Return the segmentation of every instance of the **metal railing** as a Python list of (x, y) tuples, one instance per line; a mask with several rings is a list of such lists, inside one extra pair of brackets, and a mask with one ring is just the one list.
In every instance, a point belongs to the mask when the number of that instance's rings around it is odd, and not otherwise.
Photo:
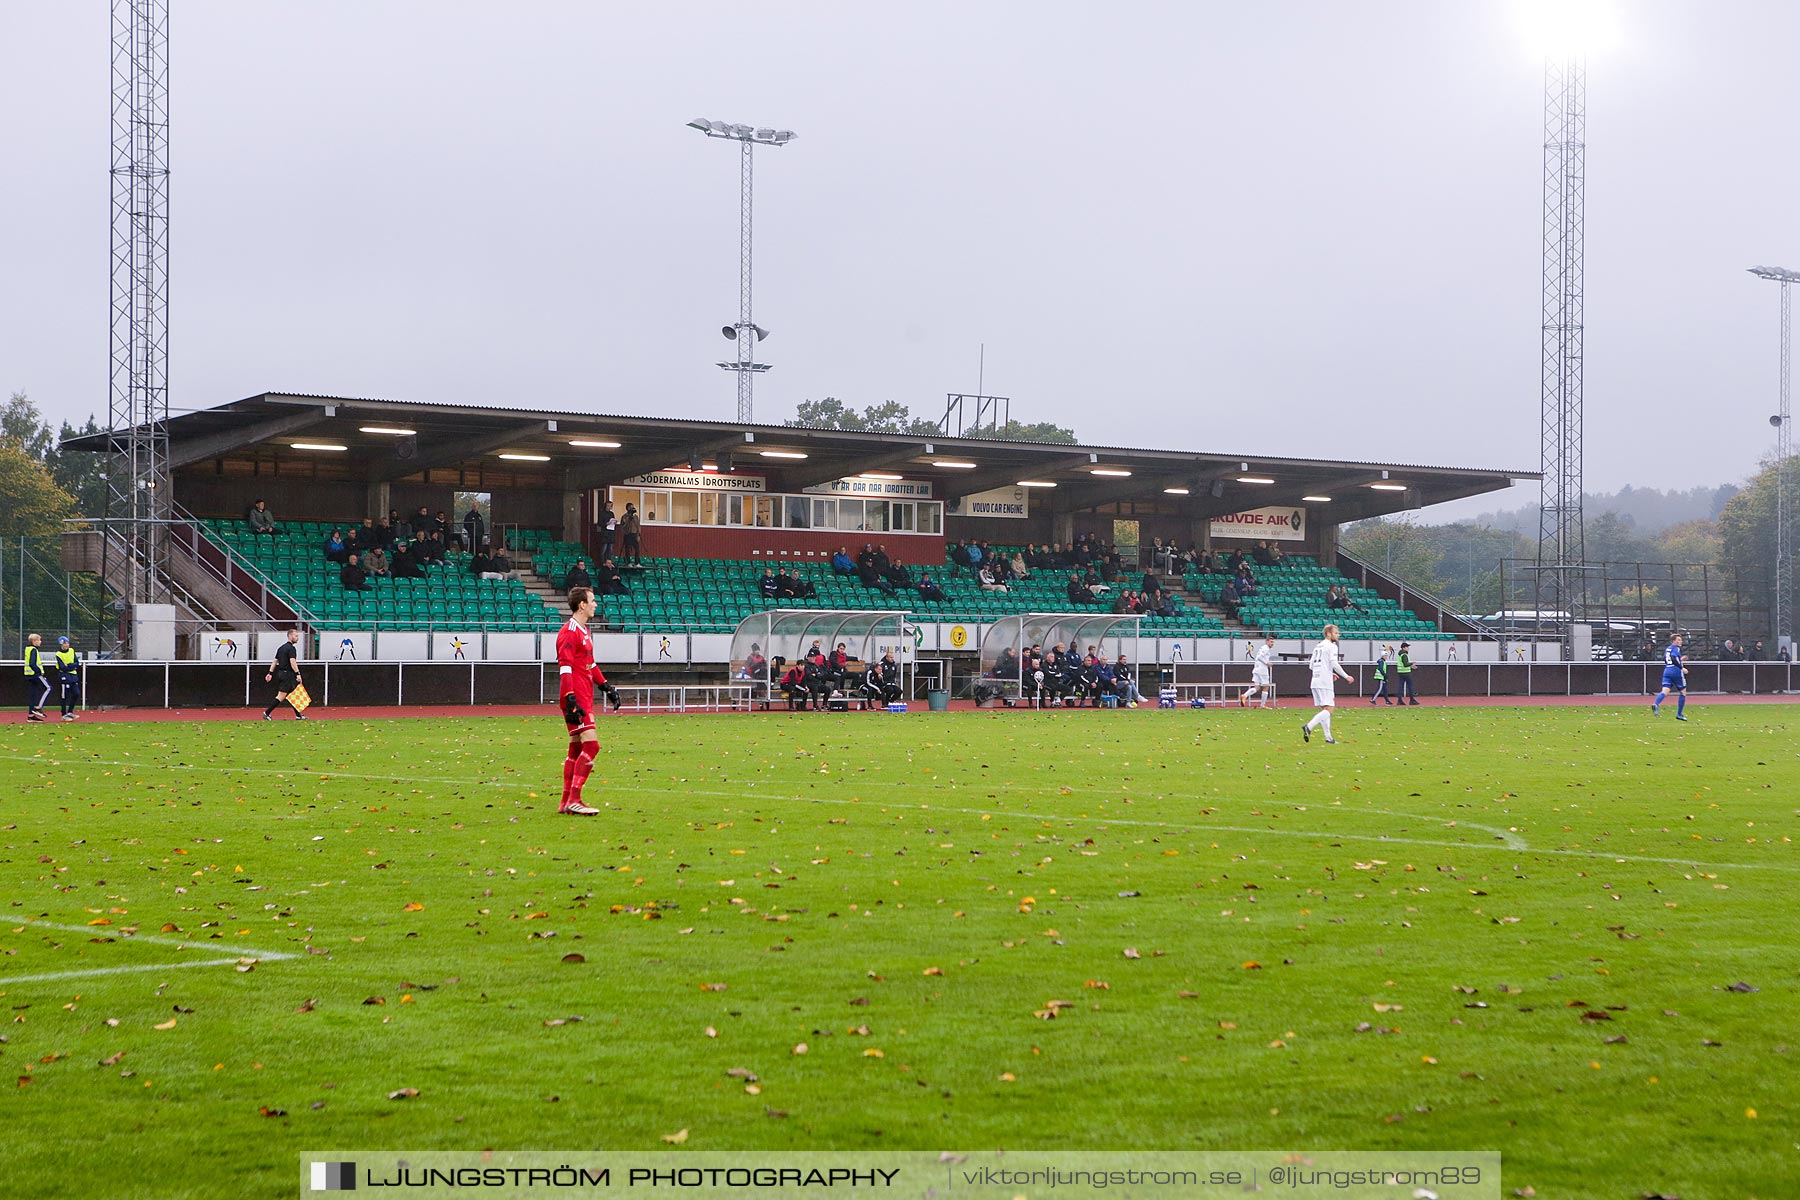
[(1569, 624), (1586, 623), (1593, 628), (1593, 645), (1618, 658), (1640, 657), (1653, 642), (1655, 657), (1669, 634), (1678, 631), (1688, 635), (1690, 653), (1696, 658), (1712, 656), (1729, 637), (1738, 645), (1764, 637), (1771, 623), (1767, 602), (1758, 599), (1760, 585), (1745, 580), (1730, 568), (1707, 564), (1604, 561), (1584, 565), (1581, 590), (1573, 599), (1573, 612), (1539, 614), (1534, 608), (1535, 563), (1521, 559), (1500, 560), (1501, 610), (1519, 614), (1513, 619), (1541, 627), (1545, 636), (1561, 636)]
[[(1395, 599), (1402, 608), (1417, 615), (1425, 615), (1415, 611), (1415, 605), (1430, 610), (1430, 617), (1441, 631), (1466, 634), (1497, 640), (1506, 640), (1505, 631), (1466, 614), (1459, 614), (1440, 596), (1412, 585), (1383, 569), (1373, 565), (1340, 548), (1334, 566), (1342, 574), (1390, 599)], [(1372, 577), (1378, 586), (1369, 584)]]
[[(214, 535), (202, 520), (177, 504), (174, 508), (176, 536), (196, 561), (243, 602), (256, 608), (272, 623), (288, 623), (291, 619), (304, 627), (318, 624), (315, 615), (294, 595), (271, 579), (256, 560), (242, 554), (228, 543)], [(274, 610), (277, 605), (291, 613), (292, 617)]]

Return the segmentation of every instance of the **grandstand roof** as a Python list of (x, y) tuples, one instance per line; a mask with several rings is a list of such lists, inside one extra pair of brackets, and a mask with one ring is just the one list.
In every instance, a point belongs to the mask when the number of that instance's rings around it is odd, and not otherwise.
[[(172, 469), (220, 459), (318, 461), (322, 452), (347, 473), (377, 482), (442, 471), (504, 468), (541, 486), (578, 490), (617, 482), (629, 476), (730, 456), (735, 470), (778, 471), (786, 491), (873, 470), (940, 482), (944, 496), (966, 495), (1030, 480), (1058, 485), (1038, 492), (1035, 503), (1071, 513), (1121, 501), (1153, 501), (1173, 512), (1200, 517), (1331, 496), (1313, 504), (1337, 523), (1505, 489), (1517, 480), (1539, 478), (1529, 471), (1299, 458), (1279, 455), (929, 436), (548, 409), (267, 392), (220, 406), (178, 415), (167, 424)], [(105, 451), (109, 434), (70, 439), (68, 449)], [(617, 447), (571, 445), (576, 441), (617, 442)], [(414, 436), (366, 431), (380, 428), (414, 431)], [(343, 446), (342, 452), (305, 449), (307, 445)]]

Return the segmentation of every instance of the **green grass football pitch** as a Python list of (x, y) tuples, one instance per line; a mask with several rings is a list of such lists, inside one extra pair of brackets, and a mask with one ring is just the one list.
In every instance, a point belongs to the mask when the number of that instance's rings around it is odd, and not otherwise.
[(742, 716), (604, 720), (589, 820), (555, 815), (564, 737), (555, 717), (108, 725), (0, 728), (0, 962), (8, 1195), (191, 1195), (290, 1195), (302, 1149), (671, 1149), (794, 1149), (909, 1148), (1502, 1150), (1506, 1185), (1549, 1197), (1791, 1197), (1800, 1160), (1795, 1077), (1800, 706), (1693, 704), (1686, 725), (1642, 707), (1343, 709), (1337, 747), (1299, 742), (1301, 711)]

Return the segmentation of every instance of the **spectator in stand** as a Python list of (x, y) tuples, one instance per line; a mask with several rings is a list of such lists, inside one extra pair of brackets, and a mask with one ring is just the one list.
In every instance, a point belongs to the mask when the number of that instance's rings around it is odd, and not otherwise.
[(394, 578), (425, 578), (425, 572), (415, 557), (411, 544), (402, 544), (396, 550), (391, 569)]
[(365, 569), (360, 565), (358, 557), (355, 553), (350, 553), (340, 572), (340, 582), (346, 591), (365, 591), (370, 590)]
[(866, 544), (863, 551), (857, 558), (858, 576), (861, 583), (866, 587), (876, 588), (889, 595), (895, 594), (893, 585), (880, 575), (876, 566), (876, 556), (873, 546)]
[(1233, 549), (1227, 559), (1227, 567), (1230, 574), (1236, 575), (1246, 560), (1242, 549)]
[(972, 569), (968, 546), (960, 540), (953, 544), (950, 551), (951, 571), (953, 576), (965, 568)]
[(1256, 565), (1265, 566), (1274, 566), (1274, 560), (1270, 550), (1269, 543), (1265, 540), (1259, 540), (1252, 552), (1252, 558)]
[(1079, 574), (1071, 574), (1066, 591), (1068, 601), (1073, 604), (1080, 604), (1084, 605), (1093, 603), (1095, 599), (1093, 592), (1085, 583)]
[(438, 529), (438, 524), (432, 516), (427, 505), (420, 505), (411, 522), (416, 533), (430, 534)]
[(462, 520), (463, 538), (463, 545), (471, 550), (486, 544), (488, 540), (485, 520), (477, 505), (472, 504)]
[(1023, 557), (1027, 567), (1031, 569), (1041, 569), (1047, 565), (1045, 561), (1045, 552), (1038, 547), (1036, 543), (1030, 543), (1025, 548)]
[(1791, 645), (1784, 644), (1777, 649), (1777, 659), (1784, 663), (1790, 663), (1794, 660)]
[(891, 560), (886, 552), (884, 544), (873, 547), (873, 563), (878, 574), (885, 578), (891, 565)]
[(983, 565), (978, 572), (978, 580), (982, 591), (1006, 593), (1010, 590), (1008, 584), (997, 580), (991, 565)]
[(847, 547), (842, 547), (832, 556), (831, 563), (834, 575), (854, 577), (858, 574), (855, 562), (848, 553)]
[(917, 588), (920, 599), (924, 601), (937, 602), (942, 602), (946, 601), (946, 595), (939, 586), (931, 578), (928, 573), (922, 572)]
[(1269, 565), (1279, 567), (1285, 562), (1286, 555), (1279, 543), (1269, 542), (1268, 547), (1270, 561)]
[(375, 545), (368, 553), (363, 564), (369, 576), (376, 578), (389, 578), (392, 574), (391, 567), (384, 549), (379, 545)]
[(583, 560), (578, 558), (572, 564), (566, 573), (563, 582), (565, 592), (577, 586), (592, 587), (592, 580)]
[(382, 543), (379, 538), (372, 518), (364, 518), (352, 532), (349, 541), (349, 548), (365, 558), (369, 551)]
[(274, 536), (279, 534), (272, 513), (268, 510), (266, 500), (258, 498), (246, 513), (246, 519), (251, 534), (259, 536)]
[(911, 576), (910, 571), (905, 565), (896, 561), (891, 563), (886, 573), (887, 580), (898, 590), (910, 590), (916, 586)]
[(504, 579), (512, 578), (515, 570), (510, 554), (510, 548), (503, 543), (499, 550), (494, 553), (492, 560), (492, 569)]
[(972, 571), (978, 570), (984, 560), (982, 548), (978, 543), (970, 541), (965, 547), (968, 563)]
[(1254, 575), (1247, 564), (1240, 564), (1236, 576), (1237, 589), (1240, 595), (1247, 598), (1257, 596), (1259, 589)]
[(453, 545), (457, 535), (447, 512), (439, 509), (434, 516), (435, 529), (442, 537), (446, 551)]
[(596, 562), (603, 562), (612, 557), (617, 534), (618, 519), (610, 501), (605, 501), (600, 519), (600, 549)]
[(763, 575), (759, 581), (758, 585), (761, 596), (766, 600), (776, 600), (784, 598), (781, 585), (772, 568), (766, 566)]
[(598, 585), (598, 595), (622, 595), (629, 594), (629, 589), (614, 561), (609, 558), (601, 564)]
[(1338, 585), (1334, 584), (1328, 586), (1325, 598), (1325, 607), (1329, 610), (1340, 610), (1348, 607), (1348, 600), (1347, 595), (1343, 594)]
[(1233, 580), (1228, 579), (1220, 592), (1220, 603), (1227, 618), (1238, 621), (1241, 609), (1240, 597)]
[(1160, 573), (1152, 569), (1145, 572), (1140, 583), (1139, 590), (1147, 595), (1157, 590), (1160, 586)]
[(480, 578), (498, 578), (494, 574), (492, 568), (492, 560), (487, 548), (483, 546), (476, 549), (471, 558), (469, 569), (470, 574)]
[(1736, 645), (1733, 639), (1726, 638), (1717, 654), (1720, 661), (1739, 661), (1743, 659), (1743, 653)]
[(410, 522), (402, 518), (397, 509), (390, 509), (386, 522), (392, 538), (411, 540), (411, 527)]
[(778, 686), (788, 703), (790, 711), (805, 711), (807, 701), (806, 668), (802, 662), (795, 662), (788, 665), (780, 677)]
[(1011, 573), (1015, 579), (1022, 581), (1027, 580), (1031, 577), (1030, 565), (1023, 553), (1015, 550), (1010, 563)]
[(416, 531), (409, 548), (411, 559), (418, 567), (422, 571), (432, 563), (429, 535), (423, 531)]
[(619, 530), (623, 548), (620, 557), (629, 556), (633, 566), (641, 565), (641, 521), (635, 504), (627, 502), (625, 515), (619, 523)]
[(432, 563), (442, 563), (446, 561), (448, 548), (444, 533), (440, 530), (434, 530), (428, 537), (427, 543)]
[(816, 597), (816, 588), (808, 581), (787, 573), (784, 566), (777, 574), (778, 589), (785, 598), (810, 599)]
[(324, 557), (329, 562), (334, 562), (341, 565), (346, 562), (351, 552), (342, 530), (334, 530), (324, 545)]
[(1746, 657), (1752, 661), (1767, 661), (1767, 657), (1763, 640), (1758, 639), (1747, 653)]
[(1134, 593), (1129, 590), (1122, 590), (1117, 596), (1110, 607), (1110, 611), (1115, 614), (1126, 614), (1130, 612)]

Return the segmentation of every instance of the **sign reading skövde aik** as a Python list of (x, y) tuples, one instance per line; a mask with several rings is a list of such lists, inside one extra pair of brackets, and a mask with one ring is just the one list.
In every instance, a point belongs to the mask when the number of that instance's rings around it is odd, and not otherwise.
[(1212, 537), (1242, 538), (1270, 540), (1305, 540), (1305, 509), (1296, 507), (1266, 507), (1212, 518), (1210, 528)]

